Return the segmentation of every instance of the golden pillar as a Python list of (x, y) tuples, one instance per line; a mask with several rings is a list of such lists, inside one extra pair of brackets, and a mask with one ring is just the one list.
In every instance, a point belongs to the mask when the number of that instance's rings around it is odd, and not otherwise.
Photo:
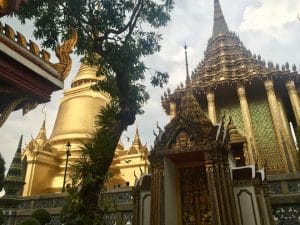
[(214, 125), (217, 121), (216, 113), (215, 100), (215, 96), (213, 91), (208, 91), (207, 94), (208, 110), (208, 116), (209, 118), (212, 122)]
[(297, 172), (297, 160), (296, 151), (297, 153), (296, 147), (294, 143), (288, 119), (284, 108), (283, 103), (280, 97), (278, 97), (278, 105), (280, 116), (281, 116), (282, 124), (283, 132), (284, 130), (283, 138), (286, 144), (287, 148), (287, 153), (286, 158), (288, 159), (288, 163), (290, 170), (294, 171), (292, 172)]
[(295, 85), (293, 80), (288, 80), (286, 84), (286, 88), (287, 88), (290, 100), (293, 110), (296, 119), (297, 125), (299, 128), (300, 126), (300, 104), (299, 97), (296, 90)]
[(170, 102), (170, 115), (171, 121), (176, 115), (176, 103), (172, 102)]
[(239, 97), (240, 104), (243, 120), (245, 132), (245, 135), (247, 139), (248, 147), (248, 158), (247, 160), (249, 164), (254, 164), (255, 161), (258, 156), (257, 146), (256, 143), (251, 117), (247, 100), (246, 95), (246, 91), (244, 85), (239, 84), (237, 88), (237, 92)]
[(280, 115), (280, 111), (273, 84), (273, 80), (266, 80), (264, 83), (266, 89), (269, 106), (272, 118), (273, 124), (273, 125), (277, 139), (277, 141), (279, 145), (281, 158), (283, 159), (284, 168), (282, 169), (289, 170), (288, 164), (285, 156), (284, 149), (283, 138), (284, 140), (283, 133), (284, 131), (282, 125), (282, 120)]

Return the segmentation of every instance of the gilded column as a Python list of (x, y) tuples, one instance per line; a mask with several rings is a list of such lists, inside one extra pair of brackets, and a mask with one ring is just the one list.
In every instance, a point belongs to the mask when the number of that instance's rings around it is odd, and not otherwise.
[(293, 110), (296, 119), (297, 125), (299, 128), (300, 126), (300, 104), (299, 97), (296, 90), (295, 85), (293, 80), (288, 80), (286, 84), (286, 88), (287, 88), (290, 100)]
[(279, 112), (281, 117), (282, 123), (282, 127), (284, 132), (283, 139), (284, 139), (287, 146), (286, 150), (287, 152), (286, 157), (288, 161), (288, 165), (290, 170), (294, 172), (297, 172), (297, 159), (296, 152), (297, 152), (293, 139), (286, 114), (281, 98), (279, 96), (278, 100), (278, 104)]
[(282, 133), (283, 131), (282, 126), (282, 122), (279, 109), (277, 100), (276, 95), (274, 90), (273, 81), (271, 80), (266, 80), (264, 83), (266, 89), (269, 106), (272, 118), (273, 124), (273, 125), (279, 146), (280, 150), (280, 154), (284, 162), (284, 166), (286, 170), (290, 170), (288, 168), (288, 164), (286, 159), (284, 151), (284, 147)]
[(170, 102), (170, 115), (171, 121), (176, 115), (176, 103), (172, 102)]
[(214, 92), (210, 90), (210, 91), (207, 92), (207, 96), (208, 108), (208, 116), (209, 118), (212, 122), (214, 125), (217, 121), (216, 112), (215, 101), (215, 97)]
[(253, 127), (252, 123), (248, 104), (246, 96), (246, 91), (244, 85), (239, 84), (237, 88), (237, 92), (239, 97), (240, 104), (243, 120), (245, 132), (245, 135), (247, 139), (248, 145), (248, 154), (247, 154), (249, 158), (248, 161), (249, 164), (254, 164), (256, 160), (256, 157), (258, 157), (258, 153), (256, 143)]
[(218, 198), (217, 194), (215, 178), (214, 170), (214, 166), (212, 164), (208, 164), (207, 166), (206, 164), (206, 171), (208, 183), (209, 193), (211, 201), (212, 209), (211, 208), (212, 212), (213, 224), (215, 225), (219, 225), (223, 224), (221, 222), (219, 206)]

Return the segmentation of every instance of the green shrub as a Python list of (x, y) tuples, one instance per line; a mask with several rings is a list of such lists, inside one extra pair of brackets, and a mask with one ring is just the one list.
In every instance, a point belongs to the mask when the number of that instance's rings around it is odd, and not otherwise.
[(34, 211), (32, 215), (33, 218), (37, 219), (40, 223), (42, 225), (44, 225), (50, 222), (51, 221), (51, 217), (48, 211), (44, 209), (38, 209)]
[(29, 218), (25, 220), (20, 223), (19, 225), (41, 225), (39, 221), (37, 219), (33, 218)]

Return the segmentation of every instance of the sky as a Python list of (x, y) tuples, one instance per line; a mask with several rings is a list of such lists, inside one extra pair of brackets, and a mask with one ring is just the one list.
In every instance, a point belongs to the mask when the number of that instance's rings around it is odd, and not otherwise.
[[(150, 99), (144, 107), (144, 114), (137, 116), (137, 122), (142, 143), (147, 145), (149, 149), (153, 143), (154, 137), (153, 132), (157, 121), (162, 128), (169, 122), (169, 118), (162, 109), (160, 97), (167, 88), (174, 90), (180, 82), (185, 82), (185, 72), (184, 43), (188, 45), (188, 53), (189, 67), (191, 71), (202, 59), (208, 40), (211, 36), (213, 25), (213, 0), (175, 0), (175, 7), (172, 13), (171, 21), (165, 28), (161, 29), (163, 36), (161, 43), (162, 48), (159, 53), (144, 59), (147, 66), (153, 69), (169, 73), (170, 77), (169, 84), (163, 89), (151, 87), (147, 79), (145, 83), (150, 94)], [(300, 0), (220, 0), (224, 15), (230, 30), (236, 32), (246, 47), (250, 49), (252, 53), (260, 54), (266, 62), (272, 61), (281, 65), (287, 63), (296, 64), (298, 69), (300, 65), (300, 21), (296, 19), (300, 10)], [(15, 152), (21, 135), (24, 135), (23, 144), (30, 142), (31, 137), (36, 137), (43, 120), (46, 116), (47, 137), (50, 137), (58, 109), (59, 102), (62, 97), (63, 91), (57, 91), (52, 94), (50, 102), (44, 105), (40, 105), (34, 110), (23, 116), (21, 110), (12, 113), (4, 125), (0, 129), (0, 151), (6, 162), (6, 168), (8, 168)], [(1, 23), (7, 23), (30, 39), (35, 40), (32, 34), (32, 23), (22, 25), (12, 18), (1, 18)], [(79, 57), (72, 54), (73, 64), (71, 72), (65, 83), (65, 88), (68, 89), (79, 67)], [(133, 140), (136, 124), (129, 127), (122, 137), (122, 143), (128, 148)], [(51, 58), (56, 59), (53, 52)]]

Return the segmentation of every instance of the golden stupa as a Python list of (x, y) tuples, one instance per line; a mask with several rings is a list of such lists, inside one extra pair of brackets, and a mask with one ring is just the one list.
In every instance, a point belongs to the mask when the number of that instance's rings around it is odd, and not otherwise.
[[(110, 100), (109, 95), (103, 92), (95, 92), (89, 87), (99, 79), (96, 75), (97, 69), (81, 63), (81, 65), (78, 72), (72, 82), (71, 88), (64, 91), (64, 95), (61, 101), (52, 133), (49, 139), (47, 139), (45, 121), (44, 121), (40, 130), (36, 138), (31, 140), (25, 148), (23, 152), (23, 161), (25, 176), (25, 185), (23, 191), (23, 196), (28, 196), (55, 193), (61, 192), (63, 187), (67, 156), (66, 151), (67, 142), (71, 144), (70, 151), (71, 154), (68, 160), (67, 178), (65, 184), (66, 185), (71, 182), (69, 175), (70, 170), (70, 165), (74, 164), (79, 158), (81, 154), (81, 145), (89, 140), (95, 129), (95, 118), (101, 108), (105, 106)], [(131, 153), (124, 150), (124, 147), (120, 141), (117, 147), (114, 161), (111, 170), (113, 175), (109, 187), (117, 187), (127, 185), (133, 185), (135, 181), (134, 173), (140, 171), (145, 172), (148, 165), (147, 158), (147, 150), (145, 146), (140, 146), (143, 150), (138, 150), (134, 153), (139, 162), (134, 164), (121, 163), (125, 160), (128, 162), (126, 155), (132, 157)], [(126, 164), (126, 168), (121, 166)], [(119, 157), (121, 152), (122, 158)]]

